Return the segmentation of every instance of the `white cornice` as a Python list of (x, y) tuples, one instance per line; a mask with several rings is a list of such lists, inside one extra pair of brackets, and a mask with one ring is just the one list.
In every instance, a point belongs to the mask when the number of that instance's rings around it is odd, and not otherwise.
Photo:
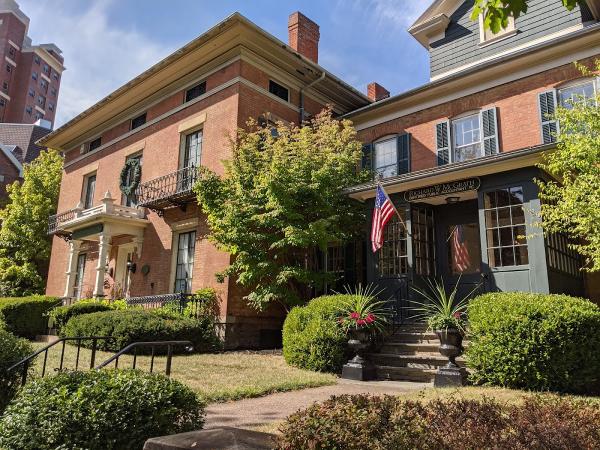
[(440, 14), (433, 17), (429, 20), (412, 27), (408, 31), (413, 37), (426, 48), (429, 49), (431, 43), (439, 40), (445, 37), (445, 32), (451, 19), (445, 14)]

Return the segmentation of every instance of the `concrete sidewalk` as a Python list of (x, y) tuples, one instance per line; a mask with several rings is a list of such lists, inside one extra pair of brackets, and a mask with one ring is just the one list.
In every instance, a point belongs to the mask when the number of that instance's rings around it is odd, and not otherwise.
[(324, 401), (333, 395), (352, 394), (386, 394), (395, 395), (420, 390), (431, 387), (430, 383), (383, 381), (361, 382), (340, 379), (336, 385), (273, 394), (263, 397), (210, 405), (207, 409), (207, 420), (204, 428), (231, 427), (259, 430), (271, 427), (276, 423), (283, 421), (287, 416), (316, 402)]

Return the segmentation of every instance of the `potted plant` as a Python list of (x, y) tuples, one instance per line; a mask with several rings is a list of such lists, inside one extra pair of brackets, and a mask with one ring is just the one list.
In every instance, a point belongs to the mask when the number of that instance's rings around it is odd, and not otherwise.
[(360, 284), (354, 293), (346, 289), (348, 300), (342, 304), (339, 310), (339, 317), (338, 321), (349, 337), (348, 345), (355, 355), (343, 368), (342, 378), (365, 380), (374, 378), (374, 368), (364, 356), (369, 348), (374, 337), (379, 334), (383, 333), (388, 322), (389, 310), (385, 301), (380, 301), (377, 297), (381, 292), (376, 292), (372, 285), (363, 288)]
[[(421, 296), (423, 300), (415, 302), (419, 305), (415, 318), (425, 320), (428, 326), (428, 330), (434, 331), (440, 341), (439, 352), (449, 360), (445, 367), (439, 369), (435, 379), (435, 386), (460, 385), (464, 384), (465, 370), (456, 364), (456, 358), (462, 354), (463, 350), (462, 343), (467, 327), (467, 314), (468, 298), (479, 288), (479, 284), (467, 295), (461, 299), (457, 299), (457, 294), (461, 277), (451, 291), (447, 292), (444, 286), (443, 280), (426, 280), (426, 289), (411, 287), (415, 292)], [(457, 380), (452, 380), (453, 376)]]

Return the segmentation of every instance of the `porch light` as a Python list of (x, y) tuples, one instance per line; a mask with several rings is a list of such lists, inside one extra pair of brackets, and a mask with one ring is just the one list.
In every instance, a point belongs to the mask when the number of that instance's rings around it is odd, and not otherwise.
[(134, 263), (131, 261), (127, 261), (127, 270), (131, 272), (131, 273), (135, 273), (137, 268), (136, 263)]
[(445, 200), (447, 204), (452, 204), (457, 203), (460, 201), (460, 197), (456, 196), (450, 196), (445, 199)]

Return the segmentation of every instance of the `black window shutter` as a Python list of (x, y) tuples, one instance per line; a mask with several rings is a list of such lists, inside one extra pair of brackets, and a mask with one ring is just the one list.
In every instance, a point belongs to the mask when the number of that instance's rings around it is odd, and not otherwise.
[(436, 140), (437, 162), (438, 166), (448, 164), (450, 161), (450, 146), (449, 125), (449, 121), (444, 121), (436, 124)]
[(363, 170), (367, 170), (371, 172), (373, 171), (373, 145), (369, 143), (370, 144), (364, 144), (362, 148), (362, 162), (361, 167)]
[(554, 117), (556, 106), (556, 94), (554, 90), (543, 92), (538, 95), (539, 101), (540, 120), (541, 126), (541, 133), (542, 143), (545, 144), (556, 142), (556, 135), (558, 131), (558, 124)]
[(410, 172), (410, 151), (411, 137), (410, 133), (405, 133), (398, 136), (397, 149), (397, 153), (398, 175), (405, 174)]
[(498, 136), (497, 117), (496, 108), (492, 106), (492, 108), (481, 111), (483, 132), (483, 137), (484, 157), (498, 153), (499, 148), (498, 143)]

